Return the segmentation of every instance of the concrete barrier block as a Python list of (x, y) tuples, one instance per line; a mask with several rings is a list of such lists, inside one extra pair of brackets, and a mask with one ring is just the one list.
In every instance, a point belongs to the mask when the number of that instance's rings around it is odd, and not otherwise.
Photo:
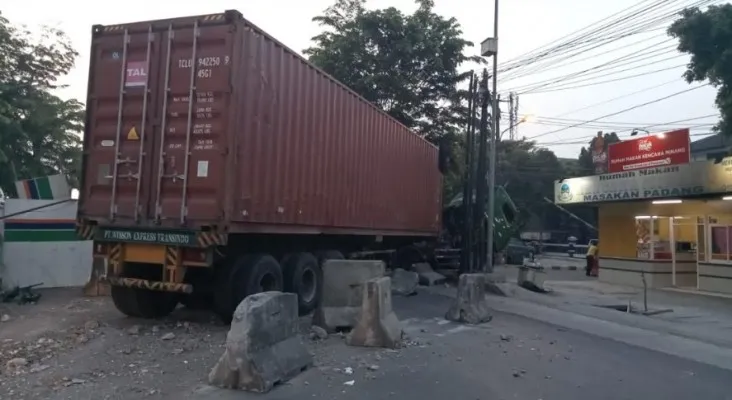
[(84, 286), (82, 291), (84, 296), (91, 297), (111, 296), (111, 288), (109, 284), (105, 279), (106, 269), (106, 260), (102, 257), (93, 257), (90, 278)]
[(418, 274), (419, 278), (419, 284), (425, 286), (432, 286), (442, 284), (446, 281), (446, 277), (443, 275), (434, 271), (429, 263), (418, 263), (413, 265), (414, 271)]
[(419, 277), (416, 272), (406, 271), (403, 269), (397, 269), (393, 271), (391, 278), (391, 285), (392, 293), (404, 296), (408, 296), (416, 294), (416, 290), (419, 283)]
[(215, 386), (255, 392), (268, 392), (277, 384), (285, 382), (312, 365), (312, 356), (308, 351), (298, 333), (298, 303), (296, 294), (275, 292), (266, 292), (248, 296), (238, 306), (234, 314), (230, 330), (227, 336), (225, 351), (209, 374), (209, 383)]
[(385, 272), (385, 266), (382, 261), (364, 260), (327, 260), (323, 266), (323, 293), (321, 301), (313, 316), (313, 325), (319, 326), (331, 333), (341, 329), (352, 329), (356, 324), (361, 307), (363, 294), (363, 285), (371, 279), (383, 277)]
[(347, 344), (353, 346), (396, 348), (399, 344), (402, 336), (402, 328), (392, 308), (391, 295), (391, 279), (387, 277), (382, 277), (367, 281), (363, 293), (361, 311), (358, 322), (347, 338)]
[(478, 324), (488, 322), (492, 320), (492, 316), (488, 304), (488, 297), (486, 289), (489, 283), (485, 274), (462, 274), (459, 280), (457, 297), (451, 307), (448, 311), (445, 318), (452, 321), (470, 324)]

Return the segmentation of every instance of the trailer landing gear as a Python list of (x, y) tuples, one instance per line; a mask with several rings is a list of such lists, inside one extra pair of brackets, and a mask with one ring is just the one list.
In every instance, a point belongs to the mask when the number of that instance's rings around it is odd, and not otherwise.
[[(126, 286), (113, 285), (111, 288), (111, 297), (116, 308), (127, 316), (141, 318), (160, 318), (168, 315), (175, 309), (178, 303), (178, 294), (170, 292), (150, 290), (149, 289)], [(138, 263), (126, 263), (123, 277), (146, 279), (153, 278), (149, 275), (158, 269), (149, 265)]]

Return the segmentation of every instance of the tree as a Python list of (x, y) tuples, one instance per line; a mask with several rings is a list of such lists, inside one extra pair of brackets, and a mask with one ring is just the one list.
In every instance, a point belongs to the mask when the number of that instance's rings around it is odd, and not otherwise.
[(63, 32), (52, 28), (43, 28), (39, 39), (34, 39), (29, 31), (15, 27), (0, 14), (0, 186), (6, 194), (15, 195), (14, 181), (58, 173), (68, 173), (74, 184), (81, 154), (81, 140), (79, 135), (83, 128), (84, 106), (76, 100), (63, 100), (53, 94), (54, 90), (60, 87), (57, 82), (58, 78), (68, 73), (78, 55)]
[(688, 83), (707, 80), (719, 90), (716, 97), (716, 104), (721, 114), (721, 121), (714, 127), (717, 131), (727, 135), (732, 135), (732, 4), (714, 5), (703, 11), (696, 7), (687, 9), (681, 13), (681, 17), (672, 24), (667, 31), (669, 35), (679, 40), (678, 50), (692, 56), (684, 76)]
[(313, 38), (314, 45), (303, 51), (312, 62), (407, 126), (434, 143), (446, 136), (457, 139), (466, 122), (466, 93), (458, 89), (458, 85), (469, 78), (469, 73), (460, 73), (457, 69), (464, 63), (470, 61), (483, 62), (480, 57), (467, 57), (463, 52), (473, 44), (463, 39), (460, 26), (454, 18), (445, 18), (433, 12), (434, 2), (430, 0), (417, 0), (418, 8), (412, 15), (406, 15), (393, 7), (377, 10), (366, 10), (364, 0), (339, 0), (314, 19), (325, 31)]
[(536, 147), (534, 142), (522, 140), (518, 141), (500, 141), (497, 148), (496, 184), (504, 186), (509, 194), (520, 209), (530, 211), (543, 220), (545, 216), (554, 211), (553, 207), (545, 202), (544, 197), (552, 199), (554, 195), (554, 181), (561, 178), (565, 177), (565, 172), (561, 163), (551, 150)]

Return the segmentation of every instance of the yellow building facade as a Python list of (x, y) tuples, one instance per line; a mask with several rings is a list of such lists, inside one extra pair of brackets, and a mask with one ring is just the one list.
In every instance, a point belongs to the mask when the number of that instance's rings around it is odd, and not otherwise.
[(675, 287), (732, 294), (732, 194), (732, 157), (719, 163), (704, 161), (675, 166), (567, 179), (555, 182), (555, 203), (571, 209), (571, 205), (580, 204), (597, 206), (598, 212), (598, 234), (600, 254), (599, 280), (606, 282), (642, 287), (644, 277), (649, 287)]

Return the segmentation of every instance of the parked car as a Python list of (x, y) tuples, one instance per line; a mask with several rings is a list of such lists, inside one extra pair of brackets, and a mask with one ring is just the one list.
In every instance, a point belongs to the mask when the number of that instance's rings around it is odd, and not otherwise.
[(519, 265), (523, 264), (524, 258), (530, 258), (534, 252), (534, 249), (530, 246), (526, 245), (523, 241), (519, 240), (520, 239), (511, 238), (505, 251), (507, 264)]

